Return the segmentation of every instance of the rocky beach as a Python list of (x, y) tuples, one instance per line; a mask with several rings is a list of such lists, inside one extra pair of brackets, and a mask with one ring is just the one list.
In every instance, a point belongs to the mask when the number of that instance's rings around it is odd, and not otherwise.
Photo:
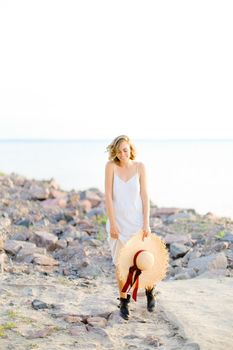
[(39, 349), (43, 350), (88, 349), (116, 349), (203, 350), (233, 350), (232, 340), (233, 308), (232, 294), (233, 288), (233, 219), (225, 217), (219, 217), (210, 212), (200, 216), (193, 208), (161, 208), (151, 202), (150, 223), (152, 233), (157, 235), (165, 241), (169, 254), (169, 267), (166, 278), (156, 286), (156, 310), (152, 313), (147, 312), (145, 291), (139, 291), (137, 302), (132, 301), (130, 305), (130, 318), (127, 322), (119, 316), (118, 302), (118, 290), (105, 231), (106, 217), (104, 194), (96, 188), (90, 188), (84, 191), (63, 191), (55, 179), (40, 181), (26, 178), (15, 173), (6, 174), (0, 173), (0, 350), (22, 350)]

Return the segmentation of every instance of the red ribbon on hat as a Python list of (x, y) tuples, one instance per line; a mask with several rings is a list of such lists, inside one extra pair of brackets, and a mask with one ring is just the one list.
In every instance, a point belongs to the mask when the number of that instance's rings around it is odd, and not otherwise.
[[(128, 292), (134, 284), (135, 282), (135, 286), (132, 295), (132, 297), (136, 302), (137, 298), (137, 294), (139, 282), (139, 277), (142, 271), (137, 267), (136, 262), (137, 256), (142, 252), (146, 250), (139, 250), (134, 256), (133, 262), (133, 266), (130, 267), (126, 283), (125, 284), (122, 289), (122, 292)], [(134, 271), (135, 272), (134, 279), (133, 277)]]

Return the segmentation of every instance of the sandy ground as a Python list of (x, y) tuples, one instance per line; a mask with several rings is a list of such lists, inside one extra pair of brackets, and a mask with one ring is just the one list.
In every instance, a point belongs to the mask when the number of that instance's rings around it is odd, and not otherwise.
[[(27, 275), (23, 274), (3, 274), (0, 278), (0, 309), (1, 325), (11, 324), (10, 329), (5, 329), (0, 338), (0, 350), (8, 350), (12, 349), (23, 350), (37, 349), (46, 350), (81, 349), (135, 349), (186, 350), (209, 349), (213, 350), (232, 349), (233, 304), (232, 300), (233, 280), (228, 278), (218, 280), (204, 279), (196, 279), (181, 281), (161, 282), (157, 288), (157, 306), (155, 312), (149, 313), (146, 309), (146, 300), (144, 291), (140, 291), (137, 303), (132, 301), (130, 306), (131, 314), (130, 320), (126, 321), (119, 317), (116, 283), (114, 277), (114, 273), (110, 273), (108, 278), (104, 277), (91, 280), (82, 279), (70, 280), (64, 277), (45, 276), (38, 274)], [(35, 298), (55, 306), (49, 309), (37, 310), (32, 309), (31, 303)], [(92, 316), (101, 317), (92, 325), (86, 321)], [(65, 318), (74, 316), (78, 319), (72, 323)], [(38, 331), (44, 333), (43, 337), (37, 334)]]
[(181, 332), (183, 328), (184, 335), (192, 341), (197, 342), (200, 346), (201, 350), (222, 350), (233, 349), (233, 279), (224, 277), (216, 279), (198, 278), (189, 280), (165, 282), (160, 282), (158, 288), (159, 292), (159, 301), (160, 305), (165, 311), (171, 321), (176, 322)]

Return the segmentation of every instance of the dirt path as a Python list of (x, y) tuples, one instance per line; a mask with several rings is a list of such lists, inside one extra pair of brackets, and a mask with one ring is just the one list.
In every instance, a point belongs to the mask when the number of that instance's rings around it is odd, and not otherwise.
[[(150, 314), (146, 309), (146, 299), (143, 291), (139, 293), (138, 303), (131, 302), (131, 317), (129, 321), (122, 320), (119, 315), (116, 283), (112, 272), (108, 279), (104, 278), (92, 280), (78, 279), (71, 281), (63, 277), (57, 277), (38, 275), (11, 275), (5, 274), (1, 277), (0, 292), (1, 296), (0, 303), (0, 313), (2, 329), (0, 339), (0, 350), (16, 349), (20, 350), (39, 349), (49, 350), (72, 349), (137, 349), (144, 350), (157, 348), (161, 350), (182, 349), (187, 341), (184, 335), (175, 322), (169, 320), (166, 315), (158, 300), (156, 312)], [(32, 308), (31, 301), (38, 299), (50, 305), (50, 308), (36, 310)], [(99, 317), (96, 319), (90, 319), (91, 316)]]
[(161, 308), (165, 310), (172, 323), (177, 323), (181, 332), (182, 328), (187, 337), (200, 345), (201, 350), (220, 350), (233, 349), (232, 339), (233, 321), (233, 300), (232, 296), (233, 288), (233, 278), (222, 277), (217, 279), (203, 278), (197, 278), (188, 280), (167, 282), (161, 282), (158, 289), (160, 291), (159, 298)]

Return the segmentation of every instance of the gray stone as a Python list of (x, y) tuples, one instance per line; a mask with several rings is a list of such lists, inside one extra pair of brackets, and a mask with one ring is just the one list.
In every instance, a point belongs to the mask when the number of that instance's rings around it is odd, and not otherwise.
[(82, 191), (80, 194), (80, 198), (81, 200), (86, 199), (86, 200), (90, 201), (90, 202), (92, 206), (92, 208), (97, 207), (101, 202), (101, 198), (93, 191), (88, 190), (86, 191)]
[(170, 254), (172, 258), (177, 258), (182, 257), (188, 252), (190, 248), (180, 243), (172, 243), (170, 246)]
[(58, 239), (58, 237), (51, 233), (40, 231), (36, 231), (33, 236), (31, 240), (36, 243), (37, 246), (40, 247), (45, 247), (48, 251), (52, 251), (56, 249), (56, 243)]
[(53, 307), (51, 303), (51, 305), (41, 301), (42, 300), (34, 299), (31, 304), (33, 308), (34, 309), (36, 310), (43, 309), (51, 308), (52, 307), (53, 309), (54, 305)]
[(197, 250), (193, 250), (193, 248), (191, 248), (183, 258), (183, 260), (182, 258), (184, 264), (187, 264), (189, 260), (195, 259), (200, 257), (201, 255), (201, 253)]
[(33, 262), (39, 265), (51, 266), (55, 266), (59, 265), (59, 262), (54, 259), (51, 257), (44, 255), (38, 254), (34, 254), (33, 258)]
[(166, 220), (164, 221), (168, 224), (171, 224), (178, 221), (191, 220), (196, 220), (196, 216), (190, 213), (182, 212), (178, 213), (177, 213), (173, 215), (168, 216)]
[(92, 209), (87, 213), (87, 217), (90, 218), (92, 218), (94, 216), (101, 216), (105, 215), (105, 211), (104, 208), (98, 207)]
[(182, 260), (184, 259), (181, 258), (177, 258), (179, 259), (171, 260), (170, 265), (175, 268), (176, 267), (182, 267)]
[(228, 242), (218, 242), (212, 246), (212, 250), (213, 248), (214, 250), (220, 252), (218, 251), (224, 250), (228, 248), (229, 244)]
[(32, 186), (30, 189), (30, 191), (31, 199), (36, 200), (43, 200), (48, 199), (50, 192), (48, 188), (44, 188), (37, 186)]
[(212, 271), (210, 270), (226, 269), (227, 267), (227, 259), (224, 253), (215, 253), (217, 254), (212, 254), (208, 256), (203, 256), (195, 259), (189, 260), (188, 264), (188, 268), (192, 268), (196, 270), (200, 274), (207, 270)]
[(25, 248), (20, 249), (17, 255), (16, 256), (16, 261), (21, 262), (31, 263), (33, 261), (34, 255), (35, 254), (42, 254), (42, 255), (46, 254), (46, 249), (44, 248), (35, 247), (33, 248), (29, 247), (25, 247)]
[(171, 234), (167, 234), (164, 239), (166, 244), (171, 245), (169, 244), (176, 243), (184, 243), (182, 244), (190, 242), (191, 238), (191, 235), (190, 234), (184, 235)]
[(32, 226), (33, 224), (33, 222), (29, 219), (22, 219), (18, 221), (17, 220), (16, 225), (23, 226), (29, 228), (31, 224)]
[(4, 245), (4, 249), (9, 253), (15, 255), (23, 248), (30, 249), (28, 250), (36, 248), (36, 245), (33, 243), (25, 241), (11, 240), (7, 240)]
[(181, 272), (175, 275), (174, 278), (176, 280), (182, 280), (186, 279), (195, 278), (197, 275), (196, 271), (193, 269), (184, 269), (183, 272)]
[(98, 327), (103, 328), (101, 327), (106, 327), (107, 323), (107, 320), (105, 318), (96, 316), (97, 317), (89, 317), (87, 320), (87, 321), (90, 326)]
[(228, 242), (233, 243), (233, 233), (229, 232), (227, 232), (224, 237), (221, 238), (222, 241), (224, 241)]

